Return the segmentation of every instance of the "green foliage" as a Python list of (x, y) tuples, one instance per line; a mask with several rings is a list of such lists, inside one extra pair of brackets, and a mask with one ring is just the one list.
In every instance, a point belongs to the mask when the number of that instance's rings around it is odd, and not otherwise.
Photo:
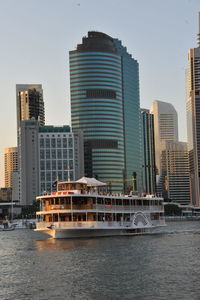
[(180, 209), (177, 205), (173, 204), (166, 204), (165, 206), (164, 204), (164, 209), (166, 217), (167, 216), (180, 216), (182, 213), (181, 207)]

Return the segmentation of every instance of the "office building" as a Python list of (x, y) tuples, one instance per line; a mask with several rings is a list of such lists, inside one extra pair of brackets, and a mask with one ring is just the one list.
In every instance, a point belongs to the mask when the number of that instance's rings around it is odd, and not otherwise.
[(45, 114), (44, 107), (43, 94), (42, 85), (40, 84), (17, 84), (16, 87), (17, 112), (17, 130), (20, 126), (20, 121), (25, 120), (29, 120), (33, 119), (38, 120), (42, 127), (45, 123)]
[(11, 147), (9, 148), (5, 148), (4, 151), (4, 176), (5, 188), (12, 188), (13, 184), (12, 185), (12, 180), (13, 172), (16, 172), (18, 169), (18, 152), (17, 147)]
[(197, 43), (197, 47), (189, 50), (188, 55), (188, 68), (186, 73), (187, 85), (186, 103), (187, 115), (187, 125), (188, 145), (190, 168), (191, 204), (196, 206), (200, 206), (200, 12), (199, 14), (199, 27)]
[[(126, 191), (132, 189), (132, 178), (134, 173), (139, 180), (141, 176), (140, 136), (139, 123), (139, 78), (138, 63), (128, 52), (118, 39), (114, 39), (104, 33), (91, 31), (88, 36), (83, 38), (82, 44), (77, 45), (76, 50), (70, 52), (70, 75), (71, 97), (71, 108), (72, 132), (83, 131), (84, 135), (85, 163), (85, 175), (89, 177), (95, 177), (103, 181), (109, 181), (112, 185), (112, 191), (119, 192)], [(137, 189), (141, 188), (138, 183)], [(130, 180), (130, 182), (124, 180)]]
[(57, 179), (61, 181), (70, 179), (71, 180), (76, 180), (84, 175), (83, 138), (81, 133), (72, 133), (69, 126), (61, 126), (57, 127), (51, 126), (39, 126), (39, 122), (35, 120), (28, 120), (26, 121), (21, 121), (21, 126), (19, 132), (19, 150), (20, 170), (19, 168), (20, 179), (19, 192), (21, 205), (32, 205), (35, 200), (36, 196), (44, 192), (48, 192), (52, 191), (52, 185)]
[(39, 128), (38, 138), (39, 140), (39, 191), (41, 193), (45, 191), (52, 191), (52, 183), (58, 179), (60, 181), (77, 180), (84, 176), (84, 159), (83, 140), (83, 136), (81, 132), (77, 133), (72, 133), (69, 126), (44, 126)]
[(161, 157), (162, 151), (166, 141), (178, 141), (178, 120), (177, 113), (175, 109), (172, 104), (165, 102), (154, 100), (151, 107), (151, 112), (154, 116), (154, 126), (155, 148), (156, 170), (157, 177), (156, 182), (157, 180), (157, 190), (158, 192), (162, 192), (161, 186), (163, 184), (160, 182), (162, 173), (161, 166)]
[(34, 120), (25, 120), (21, 121), (21, 125), (19, 129), (19, 157), (18, 155), (19, 162), (19, 190), (20, 204), (24, 206), (32, 205), (35, 199), (39, 192), (39, 183), (38, 160), (38, 131), (39, 125), (38, 121)]
[(155, 154), (155, 150), (154, 129), (154, 115), (149, 112), (149, 110), (145, 109), (141, 109), (141, 119), (142, 141), (141, 146), (143, 155), (142, 166), (142, 183), (143, 187), (142, 189), (144, 193), (151, 194), (155, 194), (156, 192), (156, 175)]
[(166, 200), (178, 203), (184, 205), (188, 205), (190, 201), (190, 193), (189, 170), (189, 160), (187, 144), (186, 142), (165, 141), (165, 145), (163, 148), (162, 154), (161, 165), (163, 181), (163, 195)]

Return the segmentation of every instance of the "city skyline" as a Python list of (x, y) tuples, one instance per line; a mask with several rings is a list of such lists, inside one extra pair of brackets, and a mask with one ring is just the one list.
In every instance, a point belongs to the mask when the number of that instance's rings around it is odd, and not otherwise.
[[(102, 31), (121, 40), (127, 47), (128, 52), (132, 54), (139, 64), (141, 107), (150, 108), (152, 101), (156, 99), (172, 103), (178, 112), (180, 133), (180, 140), (186, 140), (185, 70), (187, 66), (187, 52), (189, 48), (196, 47), (196, 40), (198, 24), (197, 13), (200, 8), (198, 1), (168, 1), (168, 2), (154, 0), (150, 1), (127, 1), (125, 6), (121, 1), (97, 2), (89, 1), (76, 3), (72, 1), (60, 1), (58, 6), (57, 1), (43, 1), (39, 6), (35, 5), (35, 1), (20, 1), (16, 5), (15, 1), (2, 1), (0, 5), (2, 46), (1, 66), (0, 79), (2, 83), (1, 90), (1, 101), (3, 108), (1, 115), (1, 127), (7, 130), (1, 130), (0, 143), (1, 156), (0, 167), (3, 174), (3, 149), (7, 147), (15, 147), (17, 142), (16, 129), (15, 85), (21, 83), (38, 83), (43, 85), (47, 124), (61, 125), (70, 123), (69, 92), (69, 80), (68, 51), (74, 49), (77, 41), (91, 29)], [(3, 186), (3, 178), (1, 178), (1, 186)], [(24, 14), (28, 10), (30, 14)], [(100, 17), (103, 12), (104, 18)], [(115, 7), (115, 14), (112, 13)], [(48, 13), (46, 9), (48, 4)]]

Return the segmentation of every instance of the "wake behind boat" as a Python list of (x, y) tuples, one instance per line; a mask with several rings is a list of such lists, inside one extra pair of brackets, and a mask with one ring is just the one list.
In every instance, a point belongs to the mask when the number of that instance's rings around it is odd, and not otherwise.
[(44, 195), (37, 197), (40, 202), (40, 211), (36, 213), (37, 219), (35, 231), (43, 232), (55, 238), (93, 237), (100, 236), (127, 235), (132, 235), (146, 233), (157, 227), (165, 226), (163, 199), (149, 195), (145, 197), (123, 195), (119, 194), (109, 194), (104, 192), (100, 192), (100, 187), (104, 186), (105, 184), (93, 178), (84, 178), (77, 181), (58, 182), (57, 191), (50, 194)]

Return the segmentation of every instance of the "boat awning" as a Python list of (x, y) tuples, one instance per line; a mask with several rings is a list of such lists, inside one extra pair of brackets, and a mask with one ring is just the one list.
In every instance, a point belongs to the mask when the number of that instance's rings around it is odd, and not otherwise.
[(98, 180), (94, 178), (83, 177), (81, 178), (75, 182), (82, 183), (88, 184), (86, 185), (93, 187), (91, 186), (95, 187), (102, 186), (106, 186), (107, 184), (103, 182), (99, 181)]

